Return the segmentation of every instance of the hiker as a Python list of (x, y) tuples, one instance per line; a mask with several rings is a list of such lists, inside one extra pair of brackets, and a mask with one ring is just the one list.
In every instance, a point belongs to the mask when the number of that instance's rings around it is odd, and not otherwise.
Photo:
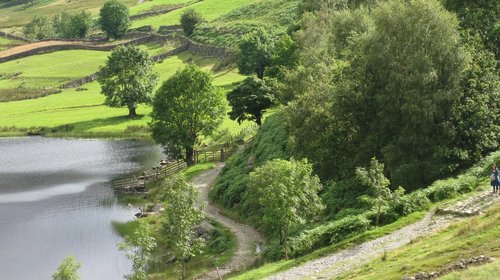
[(492, 172), (490, 176), (491, 185), (493, 189), (493, 193), (500, 193), (499, 187), (500, 189), (499, 171), (496, 165), (497, 164), (493, 164)]

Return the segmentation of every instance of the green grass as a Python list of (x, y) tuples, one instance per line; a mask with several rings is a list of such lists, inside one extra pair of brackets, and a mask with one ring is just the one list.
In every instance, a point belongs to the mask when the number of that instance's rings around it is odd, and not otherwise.
[(169, 7), (175, 7), (181, 5), (185, 5), (191, 2), (193, 2), (193, 0), (153, 0), (149, 1), (146, 1), (140, 4), (134, 6), (130, 8), (130, 14), (133, 15), (161, 8), (162, 9)]
[(36, 55), (7, 62), (1, 64), (1, 74), (7, 74), (10, 78), (0, 79), (0, 88), (11, 88), (22, 87), (33, 88), (56, 87), (66, 82), (86, 76), (97, 71), (99, 67), (105, 65), (108, 56), (111, 52), (103, 51), (77, 50), (69, 50), (65, 51), (61, 51), (40, 55)]
[(175, 25), (179, 24), (181, 14), (188, 8), (192, 8), (201, 14), (206, 20), (210, 21), (215, 19), (231, 11), (241, 7), (248, 4), (255, 2), (255, 0), (224, 0), (222, 4), (220, 0), (205, 0), (203, 1), (166, 14), (156, 16), (138, 20), (132, 23), (132, 27), (138, 27), (146, 25), (151, 25), (155, 28), (164, 25)]
[[(73, 130), (63, 132), (60, 136), (94, 137), (101, 134), (105, 137), (123, 137), (125, 133), (133, 127), (146, 126), (150, 119), (148, 115), (151, 111), (150, 106), (140, 105), (138, 109), (139, 118), (133, 119), (127, 118), (127, 108), (110, 108), (103, 105), (104, 96), (100, 94), (100, 86), (96, 81), (82, 86), (86, 91), (78, 91), (74, 89), (63, 90), (61, 93), (35, 99), (0, 103), (0, 127), (9, 127), (10, 129), (0, 134), (4, 136), (17, 135), (19, 131), (11, 127), (15, 124), (15, 128), (46, 127), (52, 128), (63, 125), (73, 126)], [(159, 73), (162, 82), (188, 63), (196, 63), (208, 71), (212, 70), (218, 62), (214, 59), (200, 57), (187, 52), (166, 59), (161, 63), (155, 64), (154, 71)], [(214, 83), (220, 86), (228, 86), (235, 82), (242, 80), (244, 77), (238, 74), (236, 69), (227, 69), (221, 72), (216, 73)], [(58, 66), (50, 68), (41, 60), (40, 68), (50, 74), (47, 78), (42, 77), (38, 79), (47, 81), (54, 78), (49, 76), (64, 75), (64, 71), (55, 73), (56, 69), (62, 69)], [(229, 129), (237, 133), (240, 128), (236, 122), (226, 119), (220, 129)], [(75, 75), (71, 69), (67, 69), (67, 76)], [(23, 75), (30, 73), (37, 74), (29, 68)], [(11, 71), (18, 71), (11, 66)]]
[[(83, 10), (91, 12), (95, 16), (97, 16), (100, 8), (105, 1), (106, 0), (84, 0), (78, 1), (56, 0), (37, 0), (35, 6), (29, 7), (23, 4), (28, 1), (18, 0), (0, 0), (0, 28), (4, 29), (21, 26), (29, 22), (35, 15), (41, 14), (51, 17), (56, 14), (63, 11), (70, 13), (75, 13)], [(137, 0), (125, 0), (125, 3), (130, 6), (137, 4)]]
[(498, 260), (491, 263), (479, 266), (480, 267), (473, 267), (463, 271), (459, 271), (453, 272), (439, 279), (444, 280), (489, 280), (498, 278), (500, 270), (500, 261)]
[(379, 259), (372, 262), (339, 277), (337, 279), (380, 279), (381, 274), (386, 279), (400, 279), (405, 276), (413, 275), (421, 271), (437, 271), (447, 265), (455, 263), (461, 259), (469, 258), (480, 255), (486, 255), (496, 258), (500, 257), (500, 222), (500, 205), (495, 205), (487, 214), (483, 216), (472, 218), (452, 225), (446, 229), (439, 232), (414, 241), (410, 244), (394, 251), (388, 252), (385, 260)]
[(341, 242), (318, 250), (310, 254), (294, 259), (286, 260), (265, 264), (257, 268), (233, 276), (229, 279), (242, 280), (252, 280), (263, 279), (273, 274), (290, 269), (301, 264), (333, 253), (337, 251), (357, 245), (367, 241), (372, 240), (390, 233), (415, 222), (421, 219), (426, 214), (423, 212), (416, 212), (400, 219), (394, 223), (373, 229), (356, 236), (350, 238)]
[(194, 165), (188, 168), (182, 172), (187, 179), (188, 180), (190, 180), (204, 171), (214, 168), (215, 168), (216, 164), (213, 162), (208, 162), (206, 163), (202, 163)]
[(23, 42), (16, 40), (11, 39), (3, 37), (0, 37), (0, 51), (16, 46), (24, 44), (23, 43)]
[(282, 35), (287, 33), (288, 29), (298, 21), (298, 13), (297, 9), (299, 0), (277, 0), (273, 1), (257, 1), (254, 3), (234, 10), (220, 17), (215, 20), (204, 23), (199, 26), (193, 35), (193, 39), (212, 45), (219, 45), (229, 47), (236, 48), (242, 36), (251, 32), (259, 28), (265, 29), (274, 36)]

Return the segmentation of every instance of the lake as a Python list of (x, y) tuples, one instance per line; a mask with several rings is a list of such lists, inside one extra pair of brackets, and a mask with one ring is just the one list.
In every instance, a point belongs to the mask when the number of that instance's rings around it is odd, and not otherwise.
[(130, 272), (131, 264), (116, 247), (123, 240), (114, 232), (112, 221), (122, 222), (132, 219), (137, 210), (131, 209), (117, 203), (111, 182), (120, 177), (141, 173), (144, 168), (149, 169), (160, 160), (161, 150), (156, 146), (146, 141), (71, 140), (37, 137), (0, 139), (0, 278), (4, 280), (18, 280), (49, 279), (63, 259), (72, 254), (82, 266), (80, 272), (83, 279), (123, 279), (123, 275)]

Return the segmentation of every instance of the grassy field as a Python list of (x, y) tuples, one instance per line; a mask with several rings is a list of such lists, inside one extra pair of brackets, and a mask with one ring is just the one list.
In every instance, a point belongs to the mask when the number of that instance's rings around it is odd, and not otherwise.
[(78, 50), (68, 50), (66, 51), (61, 51), (40, 55), (31, 56), (7, 62), (1, 64), (0, 74), (7, 74), (7, 78), (0, 79), (0, 88), (8, 88), (25, 87), (29, 88), (56, 87), (64, 83), (93, 73), (97, 71), (99, 67), (104, 65), (110, 52), (100, 51)]
[(140, 4), (131, 7), (130, 10), (130, 14), (133, 15), (153, 10), (169, 8), (170, 7), (175, 7), (183, 5), (187, 5), (192, 2), (194, 1), (192, 0), (152, 0), (150, 1), (146, 1)]
[(131, 27), (138, 27), (146, 25), (151, 25), (155, 28), (164, 25), (175, 25), (179, 24), (181, 14), (188, 8), (192, 8), (201, 14), (202, 14), (205, 19), (209, 21), (213, 20), (231, 11), (239, 8), (245, 5), (250, 4), (256, 2), (256, 0), (223, 0), (225, 1), (217, 0), (206, 0), (178, 10), (165, 14), (147, 18), (135, 21), (134, 20)]
[[(481, 255), (485, 255), (496, 258), (500, 257), (500, 222), (500, 205), (496, 205), (483, 216), (472, 218), (464, 222), (457, 223), (452, 225), (446, 229), (437, 233), (418, 240), (414, 241), (409, 245), (388, 253), (385, 259), (381, 258), (337, 278), (338, 279), (379, 279), (383, 275), (383, 279), (400, 279), (405, 276), (414, 275), (421, 271), (431, 272), (432, 271), (437, 271), (444, 266), (455, 263), (461, 259), (465, 259)], [(481, 279), (495, 279), (493, 278), (478, 278)], [(485, 271), (486, 275), (493, 275)]]
[[(23, 0), (0, 0), (0, 29), (6, 29), (23, 25), (30, 21), (37, 14), (49, 16), (50, 17), (60, 12), (64, 11), (70, 13), (78, 12), (83, 10), (88, 11), (97, 16), (100, 8), (105, 1), (106, 0), (82, 0), (78, 1), (56, 0), (39, 0), (35, 1), (35, 5), (31, 6), (25, 4), (29, 1)], [(124, 0), (127, 5), (131, 6), (136, 4), (138, 0)]]
[[(121, 135), (144, 127), (150, 119), (148, 115), (151, 111), (150, 106), (140, 105), (137, 112), (142, 116), (134, 120), (127, 118), (127, 108), (110, 108), (103, 105), (104, 96), (100, 94), (100, 88), (97, 81), (81, 86), (87, 90), (81, 91), (74, 89), (63, 90), (63, 92), (36, 99), (0, 103), (0, 131), (0, 135), (15, 135), (21, 128), (40, 127), (54, 128), (63, 125), (68, 125), (72, 127), (71, 131), (64, 131), (64, 135), (84, 136), (88, 133), (96, 135), (100, 134), (109, 135)], [(196, 63), (208, 71), (212, 71), (216, 64), (216, 60), (192, 55), (191, 53), (186, 52), (166, 59), (161, 63), (155, 64), (154, 71), (158, 73), (162, 82), (188, 63)], [(245, 77), (238, 74), (236, 69), (227, 69), (216, 73), (214, 83), (219, 86), (229, 86), (233, 83), (241, 80)], [(240, 128), (237, 123), (226, 119), (221, 129), (239, 130)]]
[(299, 0), (276, 0), (274, 1), (258, 1), (231, 11), (213, 21), (203, 23), (193, 34), (193, 38), (198, 41), (213, 45), (219, 45), (229, 47), (236, 47), (242, 35), (249, 33), (256, 29), (261, 28), (265, 29), (271, 34), (275, 36), (287, 33), (288, 29), (298, 21), (298, 11), (297, 11)]
[(23, 44), (23, 42), (7, 38), (3, 37), (0, 37), (0, 51), (16, 46)]

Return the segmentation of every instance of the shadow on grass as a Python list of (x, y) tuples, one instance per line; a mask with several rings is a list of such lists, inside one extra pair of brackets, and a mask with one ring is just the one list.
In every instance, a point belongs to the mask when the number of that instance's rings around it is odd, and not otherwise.
[(96, 128), (108, 126), (113, 126), (118, 125), (134, 120), (141, 120), (147, 117), (147, 115), (139, 115), (133, 118), (127, 116), (126, 114), (122, 116), (118, 116), (105, 118), (99, 118), (85, 121), (77, 122), (72, 123), (68, 124), (74, 127), (73, 131), (78, 132), (86, 132)]

